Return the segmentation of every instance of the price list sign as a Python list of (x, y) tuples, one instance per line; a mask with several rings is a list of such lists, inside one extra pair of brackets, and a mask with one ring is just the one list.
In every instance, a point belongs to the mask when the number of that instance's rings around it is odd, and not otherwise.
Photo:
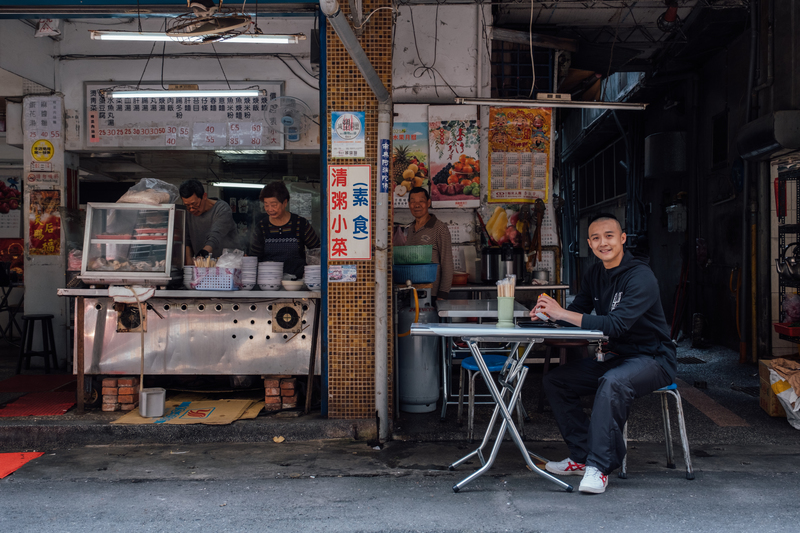
[[(242, 149), (279, 150), (284, 148), (284, 136), (271, 127), (267, 115), (270, 100), (281, 96), (283, 82), (260, 82), (259, 87), (266, 90), (266, 95), (254, 97), (169, 97), (169, 91), (163, 91), (163, 96), (142, 98), (111, 98), (107, 96), (108, 86), (92, 83), (86, 85), (87, 148), (95, 149), (100, 147), (200, 149)], [(161, 89), (161, 87), (141, 85), (141, 89)], [(222, 89), (228, 87), (216, 87), (206, 84), (203, 88)]]
[(371, 251), (371, 167), (367, 165), (342, 165), (340, 166), (329, 166), (328, 179), (328, 256), (331, 261), (354, 260), (370, 260), (372, 256)]

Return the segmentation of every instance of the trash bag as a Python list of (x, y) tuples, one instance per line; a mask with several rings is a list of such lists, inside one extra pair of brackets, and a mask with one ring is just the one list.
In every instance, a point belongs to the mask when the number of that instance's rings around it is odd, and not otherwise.
[(404, 231), (402, 226), (397, 225), (395, 231), (393, 235), (393, 246), (405, 246), (407, 241), (406, 235)]
[(316, 248), (312, 249), (306, 249), (306, 265), (321, 265), (321, 248)]
[(800, 399), (792, 386), (777, 373), (774, 369), (770, 368), (770, 387), (777, 397), (779, 402), (784, 409), (789, 423), (793, 428), (800, 430)]
[(179, 192), (176, 186), (155, 178), (143, 178), (128, 190), (116, 203), (139, 203), (151, 205), (170, 204), (175, 204), (179, 197)]
[(800, 322), (800, 296), (795, 294), (791, 295), (787, 295), (784, 300), (782, 306), (783, 310), (787, 317), (786, 322), (789, 323)]

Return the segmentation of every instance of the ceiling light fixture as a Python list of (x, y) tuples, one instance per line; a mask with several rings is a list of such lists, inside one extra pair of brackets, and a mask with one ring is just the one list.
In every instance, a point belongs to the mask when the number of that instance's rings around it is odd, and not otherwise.
[(604, 102), (563, 101), (551, 100), (526, 100), (504, 99), (464, 98), (455, 98), (455, 103), (462, 104), (485, 105), (499, 107), (521, 107), (544, 108), (565, 108), (598, 109), (631, 110), (644, 110), (648, 104), (644, 103)]
[[(135, 32), (104, 30), (90, 30), (90, 36), (92, 40), (123, 41), (164, 42), (178, 41), (165, 33), (155, 32)], [(297, 44), (301, 41), (306, 40), (305, 34), (300, 33), (298, 34), (242, 34), (215, 42), (215, 44), (226, 43), (275, 44)], [(193, 37), (181, 37), (181, 41), (191, 40)], [(197, 41), (201, 41), (202, 37), (196, 37)]]
[(119, 90), (113, 89), (106, 91), (106, 98), (148, 98), (171, 97), (179, 98), (208, 97), (251, 97), (266, 96), (266, 90), (253, 89), (199, 90), (153, 90), (149, 89), (135, 90)]
[(228, 188), (236, 188), (257, 189), (261, 189), (266, 185), (262, 184), (253, 183), (235, 182), (214, 182), (210, 185), (217, 187)]

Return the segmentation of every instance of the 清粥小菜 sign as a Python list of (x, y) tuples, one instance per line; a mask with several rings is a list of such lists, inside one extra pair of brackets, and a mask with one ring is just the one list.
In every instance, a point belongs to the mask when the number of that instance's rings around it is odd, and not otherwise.
[[(250, 97), (172, 97), (168, 90), (156, 97), (124, 98), (108, 98), (109, 84), (90, 83), (86, 85), (86, 148), (112, 147), (214, 150), (218, 149), (241, 150), (275, 150), (284, 148), (284, 136), (272, 127), (275, 117), (269, 117), (270, 101), (282, 95), (282, 82), (261, 82), (256, 84), (267, 94)], [(227, 90), (227, 84), (208, 84), (202, 88)], [(161, 90), (160, 85), (141, 85), (140, 89)], [(233, 89), (242, 89), (254, 83), (236, 85), (232, 81)]]
[(331, 154), (332, 158), (365, 158), (365, 134), (364, 130), (365, 118), (365, 112), (331, 112)]
[(371, 167), (367, 165), (333, 165), (328, 167), (328, 257), (330, 261), (351, 260), (371, 260)]

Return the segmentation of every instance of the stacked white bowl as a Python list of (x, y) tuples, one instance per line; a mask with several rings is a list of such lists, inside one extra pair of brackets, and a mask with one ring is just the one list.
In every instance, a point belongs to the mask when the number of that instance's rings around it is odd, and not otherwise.
[(242, 258), (242, 267), (241, 280), (243, 285), (241, 290), (252, 290), (257, 282), (258, 258), (254, 256), (247, 256)]
[(321, 269), (320, 265), (306, 265), (305, 267), (304, 278), (306, 286), (311, 290), (315, 291), (321, 289)]
[(258, 264), (257, 281), (261, 290), (280, 290), (282, 287), (281, 283), (283, 276), (283, 262), (260, 262)]
[(193, 280), (194, 270), (194, 266), (183, 266), (183, 284), (184, 288), (191, 290), (192, 289), (191, 284)]

